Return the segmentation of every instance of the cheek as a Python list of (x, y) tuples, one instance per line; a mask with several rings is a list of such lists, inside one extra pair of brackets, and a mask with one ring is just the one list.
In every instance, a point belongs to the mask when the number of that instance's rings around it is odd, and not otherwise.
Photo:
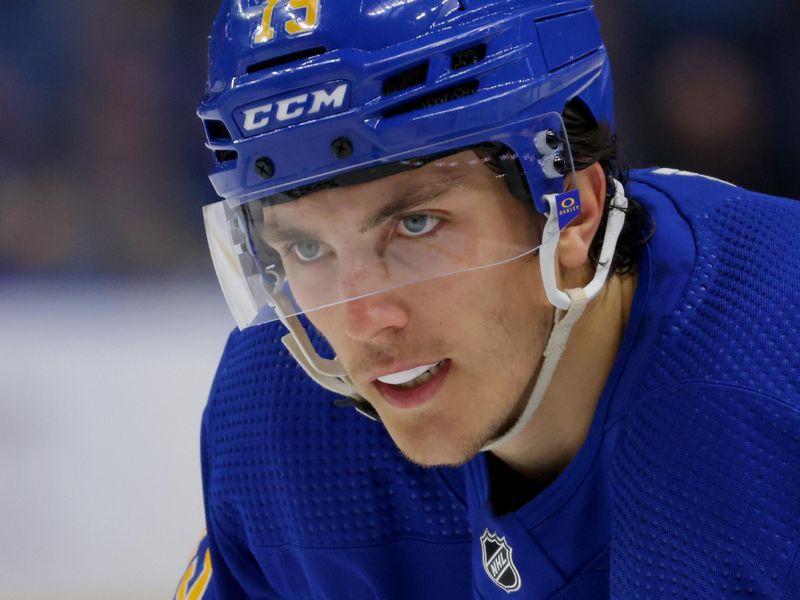
[[(324, 338), (330, 348), (328, 351), (323, 354), (323, 358), (331, 358), (335, 355), (343, 359), (345, 358), (347, 354), (345, 345), (341, 318), (339, 305), (328, 308), (314, 311), (310, 313), (306, 316), (315, 330)], [(331, 356), (324, 356), (329, 353)]]
[(539, 363), (553, 321), (553, 309), (548, 303), (539, 279), (538, 266), (532, 261), (524, 262), (520, 260), (518, 265), (513, 263), (507, 268), (501, 268), (505, 273), (499, 273), (492, 289), (488, 289), (481, 299), (484, 308), (482, 321), (483, 339), (479, 348), (485, 359), (501, 363), (499, 375), (517, 388), (521, 380), (526, 384), (531, 375), (531, 371)]
[(476, 356), (478, 360), (522, 354), (529, 355), (537, 350), (539, 338), (548, 333), (554, 311), (547, 301), (539, 275), (538, 257), (527, 257), (508, 264), (487, 269), (443, 278), (437, 286), (429, 290), (419, 310), (415, 311), (416, 320), (423, 318), (425, 322), (420, 330), (426, 332), (428, 337), (442, 337), (452, 344), (458, 353)]
[(469, 303), (472, 307), (500, 320), (502, 325), (511, 330), (526, 326), (538, 321), (543, 311), (547, 311), (549, 306), (545, 295), (538, 265), (538, 256), (526, 256), (510, 263), (485, 270), (473, 288)]
[(303, 311), (309, 311), (326, 304), (333, 302), (337, 299), (331, 292), (331, 283), (326, 281), (327, 277), (323, 269), (312, 266), (303, 268), (284, 263), (286, 279), (296, 306)]

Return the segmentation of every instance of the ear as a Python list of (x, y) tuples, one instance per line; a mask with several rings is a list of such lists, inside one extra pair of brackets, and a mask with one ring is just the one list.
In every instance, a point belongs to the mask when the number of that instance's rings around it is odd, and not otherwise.
[(606, 189), (606, 181), (604, 172), (599, 162), (576, 173), (577, 184), (581, 198), (581, 214), (569, 224), (560, 234), (557, 253), (559, 263), (563, 270), (575, 269), (582, 267), (588, 263), (588, 254), (590, 246), (599, 227), (602, 217), (605, 203)]

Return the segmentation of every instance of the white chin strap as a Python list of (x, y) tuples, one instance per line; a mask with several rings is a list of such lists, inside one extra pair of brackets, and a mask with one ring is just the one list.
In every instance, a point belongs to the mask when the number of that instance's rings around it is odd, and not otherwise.
[(551, 195), (545, 197), (550, 206), (549, 214), (544, 233), (545, 242), (540, 250), (540, 266), (547, 298), (556, 308), (554, 324), (543, 355), (544, 360), (528, 401), (522, 413), (513, 426), (507, 432), (484, 447), (481, 451), (491, 451), (506, 445), (524, 429), (541, 403), (564, 351), (572, 328), (582, 315), (587, 305), (600, 291), (606, 282), (618, 239), (624, 223), (628, 202), (621, 183), (615, 180), (615, 194), (610, 206), (601, 252), (595, 274), (591, 282), (583, 288), (562, 291), (558, 288), (556, 280), (556, 250), (560, 234), (555, 196)]

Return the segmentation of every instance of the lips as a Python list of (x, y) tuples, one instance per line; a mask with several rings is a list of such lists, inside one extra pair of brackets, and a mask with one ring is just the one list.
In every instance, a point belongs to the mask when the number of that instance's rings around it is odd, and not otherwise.
[(407, 409), (420, 406), (433, 398), (442, 386), (450, 371), (452, 362), (449, 358), (430, 365), (423, 365), (407, 370), (381, 376), (372, 383), (387, 402), (396, 408)]

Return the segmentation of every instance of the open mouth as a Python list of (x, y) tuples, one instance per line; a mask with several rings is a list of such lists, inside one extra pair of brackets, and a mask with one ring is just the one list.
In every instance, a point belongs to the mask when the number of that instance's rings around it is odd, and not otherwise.
[(448, 374), (452, 363), (451, 359), (445, 359), (434, 364), (424, 365), (408, 370), (379, 377), (374, 382), (375, 386), (389, 403), (400, 408), (409, 408), (421, 405), (431, 399), (437, 393)]
[(378, 377), (377, 380), (383, 383), (409, 389), (416, 387), (428, 381), (439, 372), (444, 361), (441, 361), (432, 365), (424, 365), (409, 370)]

